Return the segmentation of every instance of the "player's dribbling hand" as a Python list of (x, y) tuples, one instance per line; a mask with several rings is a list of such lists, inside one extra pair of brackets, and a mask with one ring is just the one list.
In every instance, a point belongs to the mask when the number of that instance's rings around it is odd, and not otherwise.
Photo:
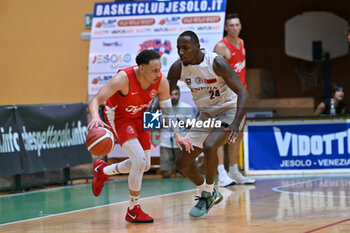
[(182, 149), (181, 145), (184, 145), (185, 146), (185, 150), (189, 153), (194, 150), (193, 146), (191, 142), (188, 138), (182, 136), (181, 133), (177, 132), (176, 132), (174, 136), (176, 140), (176, 144), (179, 148), (181, 151)]
[(100, 119), (92, 119), (88, 125), (87, 128), (87, 130), (91, 130), (93, 128), (100, 127), (104, 127), (110, 129), (111, 129), (111, 127), (105, 123)]

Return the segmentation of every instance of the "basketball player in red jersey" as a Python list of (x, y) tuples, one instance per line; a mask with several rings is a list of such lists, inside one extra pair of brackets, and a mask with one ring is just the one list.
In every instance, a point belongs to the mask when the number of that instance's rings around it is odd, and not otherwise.
[[(143, 173), (150, 168), (150, 141), (148, 132), (143, 130), (143, 113), (147, 108), (149, 102), (158, 94), (159, 103), (163, 113), (168, 114), (171, 109), (171, 103), (169, 91), (169, 84), (166, 78), (162, 76), (161, 71), (160, 55), (152, 50), (145, 50), (137, 55), (136, 60), (137, 66), (133, 66), (120, 71), (106, 84), (102, 87), (96, 95), (89, 101), (88, 106), (92, 119), (88, 125), (88, 129), (100, 126), (111, 128), (115, 138), (129, 157), (128, 159), (116, 164), (109, 165), (102, 160), (97, 159), (94, 164), (94, 177), (92, 186), (94, 195), (99, 196), (102, 191), (105, 182), (112, 175), (122, 173), (129, 173), (128, 180), (130, 199), (125, 220), (129, 222), (142, 223), (155, 221), (147, 214), (143, 212), (138, 202), (141, 186)], [(190, 152), (193, 148), (191, 142), (186, 138), (182, 137), (179, 131), (174, 130), (176, 142), (180, 149), (182, 150), (181, 144), (185, 146), (186, 151)], [(99, 114), (99, 105), (105, 102), (105, 117), (107, 124), (102, 121)]]
[[(245, 72), (246, 68), (245, 63), (245, 50), (243, 40), (239, 36), (240, 32), (242, 28), (240, 20), (237, 14), (230, 14), (226, 16), (224, 30), (225, 28), (226, 36), (219, 42), (218, 42), (214, 48), (214, 52), (226, 59), (232, 68), (234, 69), (238, 76), (244, 87), (247, 88), (247, 84), (245, 78)], [(243, 136), (243, 128), (234, 144), (228, 144), (229, 154), (230, 158), (230, 162), (229, 173), (225, 170), (224, 165), (224, 151), (222, 146), (218, 151), (218, 156), (219, 160), (218, 164), (219, 181), (219, 185), (224, 187), (236, 184), (254, 184), (256, 180), (243, 176), (238, 169), (238, 163), (240, 151), (240, 147)]]

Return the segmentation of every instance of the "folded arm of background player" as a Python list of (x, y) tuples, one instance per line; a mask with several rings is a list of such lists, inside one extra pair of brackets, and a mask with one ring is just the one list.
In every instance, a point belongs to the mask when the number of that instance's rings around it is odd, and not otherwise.
[[(164, 116), (169, 116), (171, 120), (175, 122), (176, 120), (176, 115), (174, 111), (173, 110), (169, 92), (169, 84), (167, 80), (163, 75), (159, 87), (158, 95), (159, 105), (160, 107)], [(188, 138), (182, 136), (179, 128), (177, 127), (173, 127), (172, 125), (171, 129), (174, 133), (174, 136), (176, 141), (176, 145), (182, 150), (181, 144), (185, 146), (185, 150), (190, 153), (194, 149), (192, 144)]]

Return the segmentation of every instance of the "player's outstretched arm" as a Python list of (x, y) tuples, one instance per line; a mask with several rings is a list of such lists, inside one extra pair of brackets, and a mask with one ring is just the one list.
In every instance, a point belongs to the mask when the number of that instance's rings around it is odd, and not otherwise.
[(103, 103), (111, 96), (117, 91), (123, 90), (127, 91), (128, 89), (128, 79), (126, 74), (123, 70), (116, 75), (107, 83), (103, 86), (101, 88), (95, 96), (89, 101), (88, 105), (89, 113), (90, 113), (92, 118), (87, 127), (88, 130), (93, 128), (96, 127), (100, 126), (109, 128), (109, 126), (101, 120), (99, 113), (99, 105)]
[(234, 142), (238, 136), (239, 131), (239, 127), (244, 115), (245, 111), (245, 107), (249, 96), (247, 91), (239, 79), (238, 75), (236, 73), (223, 57), (217, 56), (214, 61), (213, 67), (216, 74), (222, 77), (231, 90), (235, 92), (238, 96), (237, 107), (237, 111), (233, 123), (229, 126), (231, 133), (229, 139), (230, 142)]
[[(167, 79), (165, 79), (162, 75), (162, 79), (159, 86), (159, 90), (158, 94), (159, 104), (163, 114), (171, 117), (169, 117), (171, 121), (176, 121), (176, 114), (173, 110), (169, 92), (169, 84)], [(179, 127), (174, 127), (172, 126), (171, 128), (174, 133), (175, 141), (176, 139), (176, 144), (179, 148), (181, 151), (182, 149), (181, 145), (184, 145), (186, 151), (189, 153), (194, 149), (192, 144), (188, 138), (184, 137), (181, 135)]]

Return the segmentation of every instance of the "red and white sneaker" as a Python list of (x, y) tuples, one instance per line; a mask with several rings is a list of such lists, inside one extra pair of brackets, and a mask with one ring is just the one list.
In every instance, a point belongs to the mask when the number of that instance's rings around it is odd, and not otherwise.
[(97, 159), (94, 163), (93, 170), (94, 168), (94, 176), (92, 184), (92, 189), (94, 196), (99, 196), (102, 191), (104, 184), (106, 180), (109, 181), (109, 175), (105, 175), (103, 172), (103, 168), (109, 164), (100, 159)]
[(135, 206), (134, 207), (134, 208), (130, 210), (128, 207), (127, 212), (125, 219), (127, 222), (134, 223), (153, 223), (154, 221), (154, 219), (147, 214), (143, 212), (139, 204)]

